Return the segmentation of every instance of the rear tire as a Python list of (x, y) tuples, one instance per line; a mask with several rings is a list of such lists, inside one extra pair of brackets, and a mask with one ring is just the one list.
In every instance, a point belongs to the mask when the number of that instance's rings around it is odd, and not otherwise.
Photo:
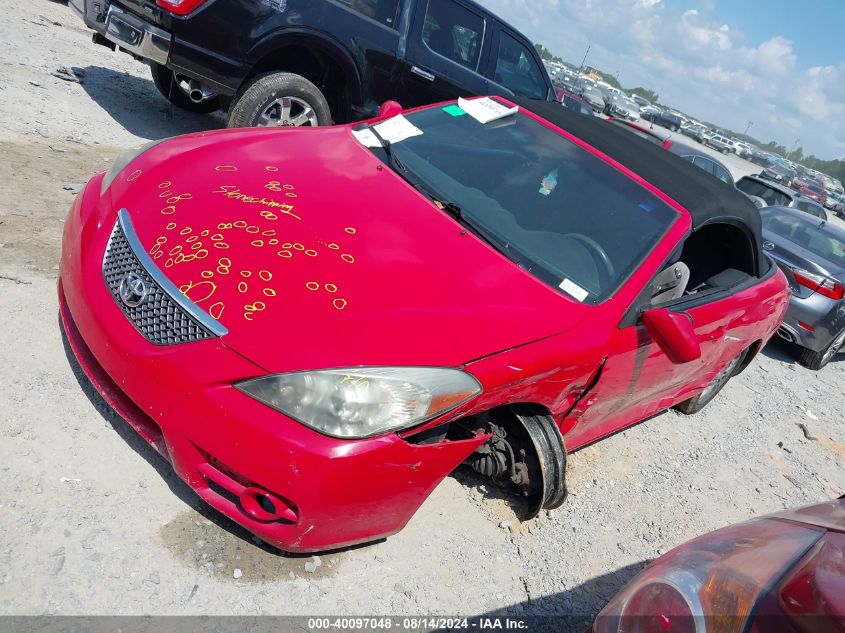
[(746, 354), (745, 350), (732, 360), (715, 376), (707, 387), (698, 395), (678, 404), (674, 408), (678, 411), (686, 415), (691, 415), (699, 412), (710, 402), (714, 399), (736, 372)]
[(831, 361), (842, 348), (845, 343), (845, 330), (833, 339), (828, 347), (820, 353), (803, 347), (798, 357), (798, 363), (809, 369), (816, 371), (820, 370)]
[(195, 104), (177, 84), (173, 72), (164, 66), (151, 61), (150, 66), (153, 82), (160, 93), (171, 103), (180, 108), (195, 113), (206, 114), (213, 113), (221, 108), (220, 97), (214, 97)]
[(271, 72), (256, 76), (245, 84), (238, 92), (231, 105), (227, 124), (229, 128), (240, 127), (312, 126), (331, 124), (331, 113), (327, 102), (321, 91), (311, 82), (299, 75), (285, 72)]

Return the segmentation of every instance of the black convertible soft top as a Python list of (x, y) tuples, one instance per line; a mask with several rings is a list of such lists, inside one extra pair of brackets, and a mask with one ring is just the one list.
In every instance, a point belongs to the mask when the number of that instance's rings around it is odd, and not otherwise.
[(762, 250), (762, 222), (758, 209), (743, 193), (663, 148), (602, 119), (577, 113), (562, 107), (560, 103), (527, 99), (517, 96), (510, 100), (571, 134), (612, 158), (676, 201), (691, 213), (694, 230), (715, 222), (729, 223), (744, 230), (754, 244), (756, 267), (759, 275), (769, 268)]

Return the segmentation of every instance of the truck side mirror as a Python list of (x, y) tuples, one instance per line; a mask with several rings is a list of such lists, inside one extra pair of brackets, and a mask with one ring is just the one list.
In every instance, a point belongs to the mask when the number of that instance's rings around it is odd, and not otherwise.
[(403, 109), (402, 105), (396, 101), (392, 100), (387, 100), (380, 105), (378, 116), (379, 118), (386, 117), (392, 117), (402, 113)]
[(666, 307), (646, 310), (642, 315), (643, 324), (660, 347), (673, 363), (680, 364), (698, 359), (701, 355), (701, 350), (699, 342), (694, 330), (691, 317), (685, 313), (670, 312)]

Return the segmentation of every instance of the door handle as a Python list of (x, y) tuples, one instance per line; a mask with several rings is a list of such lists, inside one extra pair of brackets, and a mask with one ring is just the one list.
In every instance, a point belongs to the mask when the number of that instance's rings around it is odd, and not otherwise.
[(435, 79), (435, 75), (432, 73), (421, 68), (417, 66), (412, 66), (411, 71), (414, 74), (432, 83)]
[(764, 241), (762, 247), (767, 251), (771, 251), (775, 248), (775, 244), (773, 242), (769, 241)]

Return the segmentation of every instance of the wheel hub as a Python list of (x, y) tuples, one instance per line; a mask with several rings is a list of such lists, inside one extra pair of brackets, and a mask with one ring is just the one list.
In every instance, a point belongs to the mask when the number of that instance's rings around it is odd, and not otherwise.
[(317, 115), (313, 107), (306, 101), (297, 97), (285, 96), (274, 99), (265, 109), (259, 117), (258, 123), (259, 127), (289, 127), (318, 126)]

